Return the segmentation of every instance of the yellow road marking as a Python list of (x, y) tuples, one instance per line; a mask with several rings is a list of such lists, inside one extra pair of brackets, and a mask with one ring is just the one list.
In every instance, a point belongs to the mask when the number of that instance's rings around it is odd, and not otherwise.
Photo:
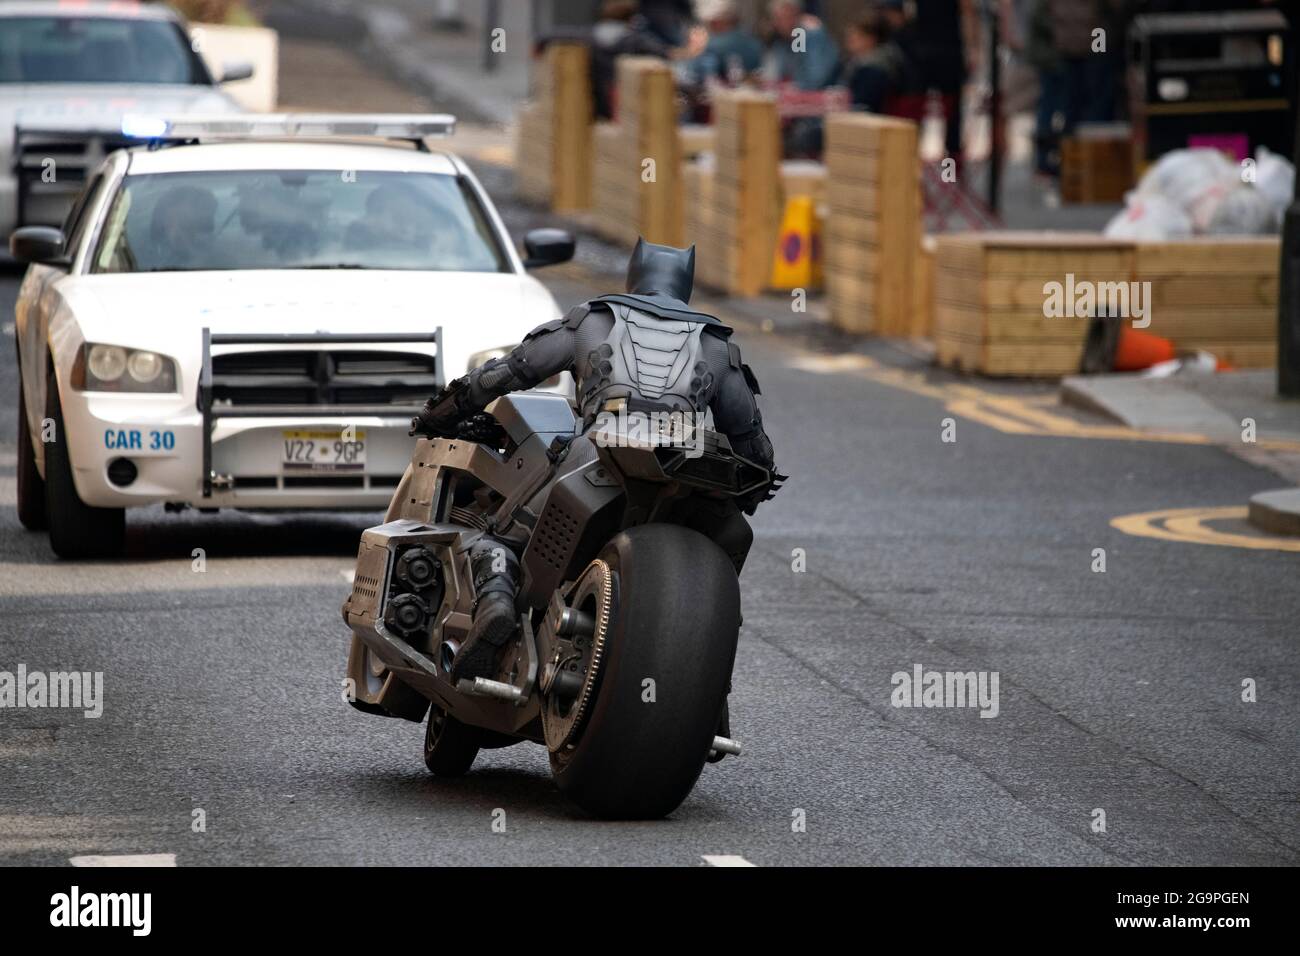
[[(895, 388), (943, 402), (947, 411), (1009, 434), (1103, 440), (1140, 441), (1207, 446), (1220, 444), (1214, 439), (1199, 433), (1144, 431), (1118, 424), (1108, 425), (1089, 424), (1048, 410), (1059, 405), (1059, 399), (1054, 395), (1014, 396), (988, 391), (972, 385), (957, 383), (936, 384), (928, 381), (923, 374), (885, 365), (868, 356), (856, 355), (831, 356), (803, 351), (787, 360), (791, 367), (821, 374), (850, 374), (888, 387)], [(1251, 445), (1256, 449), (1300, 453), (1300, 441), (1281, 439), (1259, 439)]]
[(1245, 520), (1248, 510), (1245, 506), (1222, 506), (1163, 510), (1117, 517), (1109, 521), (1112, 527), (1127, 534), (1183, 543), (1192, 543), (1259, 550), (1271, 550), (1300, 553), (1300, 538), (1272, 536), (1263, 534), (1253, 535), (1222, 531), (1206, 526), (1205, 522), (1228, 520)]

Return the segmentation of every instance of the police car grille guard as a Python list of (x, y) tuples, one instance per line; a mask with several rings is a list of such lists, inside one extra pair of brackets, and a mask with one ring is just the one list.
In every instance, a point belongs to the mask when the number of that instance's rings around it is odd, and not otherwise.
[(404, 417), (417, 415), (423, 405), (377, 404), (284, 404), (234, 405), (215, 410), (212, 347), (228, 345), (371, 345), (406, 343), (433, 343), (435, 347), (435, 389), (445, 384), (442, 338), (442, 326), (437, 326), (432, 333), (341, 334), (327, 333), (292, 334), (288, 333), (249, 333), (245, 334), (213, 333), (206, 326), (202, 331), (202, 360), (196, 405), (203, 417), (202, 438), (202, 492), (204, 499), (213, 496), (212, 437), (215, 423), (218, 419), (241, 418), (310, 417)]
[[(19, 124), (14, 127), (12, 171), (16, 179), (17, 220), (19, 224), (30, 224), (31, 207), (48, 198), (57, 198), (63, 203), (65, 212), (92, 173), (111, 152), (132, 145), (134, 141), (115, 130), (52, 125), (26, 126)], [(62, 225), (61, 218), (50, 225)]]

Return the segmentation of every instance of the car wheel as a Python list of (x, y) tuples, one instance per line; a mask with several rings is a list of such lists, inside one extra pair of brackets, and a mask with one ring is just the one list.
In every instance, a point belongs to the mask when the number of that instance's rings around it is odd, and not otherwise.
[(23, 527), (34, 531), (46, 529), (45, 483), (36, 465), (34, 448), (26, 414), (24, 390), (20, 375), (18, 404), (17, 511), (19, 520)]
[(98, 508), (88, 506), (81, 501), (75, 487), (56, 378), (51, 371), (47, 381), (46, 416), (53, 421), (53, 437), (45, 446), (46, 477), (45, 486), (46, 516), (51, 546), (57, 556), (66, 559), (109, 558), (121, 556), (125, 535), (125, 510), (121, 508)]

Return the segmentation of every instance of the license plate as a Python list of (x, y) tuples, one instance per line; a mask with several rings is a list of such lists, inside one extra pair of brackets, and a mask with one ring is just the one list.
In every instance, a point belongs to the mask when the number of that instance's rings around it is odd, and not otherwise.
[(282, 432), (282, 467), (286, 471), (339, 472), (364, 472), (366, 461), (366, 433), (359, 429), (345, 438), (341, 431), (323, 430), (287, 430)]

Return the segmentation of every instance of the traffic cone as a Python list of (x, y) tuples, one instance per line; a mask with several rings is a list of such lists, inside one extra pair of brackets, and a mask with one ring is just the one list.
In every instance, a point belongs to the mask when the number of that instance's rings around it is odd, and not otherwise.
[(769, 286), (776, 290), (819, 289), (822, 284), (822, 273), (820, 225), (813, 198), (808, 196), (794, 196), (787, 200), (776, 246)]
[(1116, 371), (1139, 371), (1176, 357), (1175, 347), (1171, 340), (1125, 325), (1121, 327), (1112, 367)]

